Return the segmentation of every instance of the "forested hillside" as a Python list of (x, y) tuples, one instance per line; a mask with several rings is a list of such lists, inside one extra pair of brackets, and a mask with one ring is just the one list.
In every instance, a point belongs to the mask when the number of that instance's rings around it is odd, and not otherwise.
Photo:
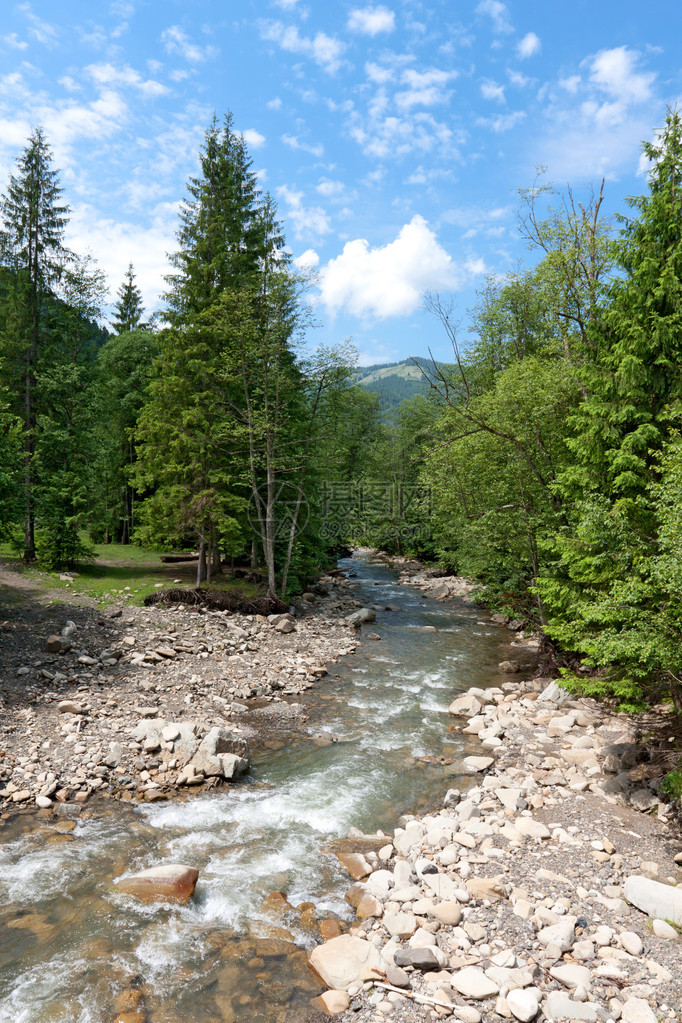
[(431, 360), (416, 356), (399, 362), (372, 365), (356, 369), (353, 375), (353, 382), (377, 395), (385, 414), (393, 417), (403, 402), (422, 394), (426, 394), (430, 388), (425, 373), (433, 371), (434, 365)]

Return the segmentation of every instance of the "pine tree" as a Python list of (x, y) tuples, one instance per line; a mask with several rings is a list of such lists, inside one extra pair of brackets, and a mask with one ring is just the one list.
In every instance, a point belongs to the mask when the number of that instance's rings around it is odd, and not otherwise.
[(112, 328), (117, 335), (145, 325), (141, 322), (144, 310), (142, 300), (142, 294), (139, 288), (135, 283), (135, 275), (132, 262), (128, 266), (124, 281), (118, 291), (118, 299), (115, 304), (116, 316), (112, 321)]
[(0, 212), (4, 228), (2, 235), (2, 263), (9, 270), (10, 292), (5, 334), (5, 354), (18, 391), (20, 377), (23, 439), (24, 558), (30, 561), (35, 557), (35, 484), (34, 461), (37, 419), (37, 377), (44, 338), (44, 321), (48, 303), (62, 274), (69, 255), (63, 244), (68, 208), (61, 204), (62, 190), (59, 185), (57, 172), (52, 168), (51, 153), (42, 130), (38, 127), (32, 134), (18, 164), (16, 175), (12, 175), (6, 193), (0, 198)]

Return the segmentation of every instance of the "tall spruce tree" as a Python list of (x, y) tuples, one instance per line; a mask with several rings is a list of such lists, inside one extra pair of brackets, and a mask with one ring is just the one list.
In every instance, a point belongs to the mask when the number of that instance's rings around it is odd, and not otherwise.
[(7, 190), (0, 199), (0, 213), (3, 224), (1, 254), (3, 266), (9, 271), (6, 277), (9, 290), (3, 345), (7, 365), (13, 380), (10, 388), (17, 396), (23, 423), (23, 482), (24, 556), (27, 561), (35, 558), (35, 523), (36, 503), (34, 462), (38, 413), (37, 380), (45, 334), (46, 310), (70, 256), (63, 243), (69, 210), (61, 201), (62, 190), (58, 183), (58, 173), (53, 169), (50, 150), (42, 130), (38, 128), (33, 131), (18, 163), (16, 174), (11, 175)]
[(128, 266), (124, 280), (118, 291), (118, 297), (115, 305), (116, 315), (112, 322), (112, 328), (117, 335), (144, 326), (141, 322), (144, 311), (142, 300), (142, 294), (135, 282), (135, 275), (132, 261)]
[[(200, 156), (201, 175), (188, 180), (188, 196), (181, 210), (177, 252), (170, 258), (174, 271), (168, 278), (168, 328), (158, 335), (160, 353), (148, 403), (140, 414), (138, 460), (134, 473), (139, 487), (155, 490), (142, 513), (147, 523), (144, 535), (157, 537), (160, 522), (166, 538), (196, 538), (200, 551), (197, 583), (202, 581), (220, 545), (233, 546), (238, 531), (237, 517), (243, 513), (248, 487), (243, 460), (235, 465), (235, 447), (245, 444), (229, 411), (239, 401), (237, 377), (225, 379), (225, 334), (213, 310), (223, 293), (257, 292), (266, 254), (281, 242), (274, 222), (262, 212), (267, 206), (259, 192), (243, 136), (233, 130), (232, 116), (227, 114), (221, 127), (215, 117), (207, 130)], [(226, 418), (233, 423), (234, 429), (226, 429)]]

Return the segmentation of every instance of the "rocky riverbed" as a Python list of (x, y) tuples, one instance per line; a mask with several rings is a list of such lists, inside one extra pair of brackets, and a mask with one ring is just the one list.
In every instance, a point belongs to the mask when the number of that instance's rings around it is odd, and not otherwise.
[(0, 623), (0, 809), (6, 813), (34, 806), (48, 808), (56, 802), (85, 803), (95, 792), (127, 799), (161, 800), (174, 793), (228, 783), (248, 767), (248, 744), (273, 731), (299, 729), (306, 720), (296, 698), (326, 674), (328, 666), (357, 647), (357, 623), (353, 616), (370, 620), (373, 613), (353, 598), (354, 583), (339, 574), (323, 577), (289, 614), (259, 616), (177, 606), (110, 606), (106, 609), (58, 604), (43, 606), (22, 602), (5, 609), (6, 619)]
[(355, 881), (345, 897), (358, 916), (350, 931), (317, 947), (310, 955), (310, 965), (330, 990), (317, 1003), (347, 1023), (394, 1019), (401, 1023), (450, 1017), (471, 1023), (511, 1020), (621, 1020), (625, 1023), (651, 1023), (682, 1018), (682, 840), (668, 820), (668, 809), (634, 739), (636, 723), (587, 699), (572, 699), (554, 683), (540, 679), (483, 690), (475, 688), (454, 700), (450, 708), (455, 727), (481, 739), (481, 755), (464, 758), (459, 771), (466, 784), (448, 792), (440, 811), (404, 819), (390, 841), (379, 835), (347, 866)]

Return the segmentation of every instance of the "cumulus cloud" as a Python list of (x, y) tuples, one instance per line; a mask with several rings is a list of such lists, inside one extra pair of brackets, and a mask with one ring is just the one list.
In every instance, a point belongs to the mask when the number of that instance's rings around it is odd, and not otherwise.
[(294, 264), (301, 270), (312, 269), (318, 266), (320, 261), (318, 253), (314, 249), (309, 248), (293, 260)]
[(320, 300), (332, 314), (342, 309), (356, 316), (383, 319), (411, 314), (419, 308), (423, 292), (429, 289), (449, 290), (457, 287), (461, 280), (462, 272), (439, 242), (425, 219), (416, 214), (409, 223), (403, 226), (395, 240), (385, 245), (372, 248), (367, 240), (360, 238), (347, 242), (339, 256), (331, 260), (321, 271)]
[(109, 63), (87, 65), (85, 70), (88, 75), (97, 86), (119, 87), (126, 86), (134, 88), (147, 97), (153, 97), (167, 94), (170, 90), (161, 83), (152, 79), (144, 80), (140, 74), (128, 65), (118, 69)]
[(506, 4), (498, 0), (481, 0), (476, 9), (477, 14), (485, 15), (491, 18), (494, 32), (501, 34), (508, 34), (514, 30), (509, 19), (509, 13)]
[(575, 74), (561, 78), (558, 83), (559, 88), (546, 109), (548, 129), (540, 159), (549, 166), (551, 173), (569, 179), (577, 177), (581, 179), (615, 175), (629, 164), (634, 169), (637, 165), (641, 139), (650, 132), (651, 104), (655, 94), (655, 74), (642, 68), (643, 55), (625, 45), (613, 48), (601, 50), (585, 59), (581, 66), (583, 75)]
[(352, 9), (348, 19), (348, 26), (349, 30), (363, 34), (373, 36), (386, 32), (392, 32), (395, 28), (395, 16), (393, 11), (383, 5)]
[(316, 187), (317, 192), (327, 198), (332, 198), (337, 197), (344, 193), (345, 189), (344, 183), (340, 181), (322, 178)]
[(655, 77), (653, 73), (642, 72), (637, 70), (640, 54), (625, 46), (622, 46), (608, 50), (603, 50), (597, 53), (592, 60), (590, 77), (592, 82), (612, 97), (624, 103), (634, 103), (645, 102), (651, 97), (652, 87)]
[(191, 42), (188, 36), (178, 25), (170, 27), (162, 32), (161, 38), (167, 53), (179, 55), (192, 64), (201, 63), (207, 59), (215, 57), (218, 52), (217, 48), (211, 45), (202, 48), (196, 44)]
[(395, 93), (395, 103), (400, 109), (408, 110), (415, 106), (430, 106), (448, 101), (449, 95), (446, 86), (457, 77), (457, 71), (447, 71), (432, 68), (421, 71), (410, 69), (404, 70), (401, 75), (401, 82), (408, 87)]
[(262, 147), (266, 142), (266, 137), (254, 129), (247, 129), (241, 133), (248, 147), (252, 149), (256, 149)]
[(345, 47), (341, 42), (321, 31), (312, 36), (301, 35), (296, 26), (286, 26), (280, 22), (262, 22), (260, 27), (261, 36), (264, 40), (276, 43), (282, 50), (307, 56), (329, 73), (332, 74), (338, 70)]
[(505, 102), (504, 86), (501, 85), (493, 81), (486, 81), (481, 84), (481, 94), (485, 99), (498, 101), (499, 102)]
[(287, 223), (293, 226), (294, 234), (297, 239), (308, 238), (318, 239), (331, 231), (331, 226), (325, 210), (319, 206), (311, 207), (305, 206), (303, 201), (304, 197), (303, 192), (281, 185), (277, 190), (277, 195), (285, 204), (285, 218)]
[(529, 58), (540, 52), (541, 47), (541, 42), (539, 37), (533, 32), (529, 32), (521, 39), (517, 47), (517, 54), (522, 59)]
[(106, 275), (111, 293), (115, 292), (123, 278), (129, 262), (133, 262), (137, 279), (147, 311), (152, 311), (158, 305), (158, 296), (166, 290), (164, 279), (170, 268), (165, 254), (175, 248), (174, 231), (177, 225), (177, 208), (175, 204), (162, 204), (155, 210), (150, 222), (143, 224), (105, 217), (88, 205), (80, 205), (73, 211), (67, 232), (67, 244), (76, 252), (91, 252)]

